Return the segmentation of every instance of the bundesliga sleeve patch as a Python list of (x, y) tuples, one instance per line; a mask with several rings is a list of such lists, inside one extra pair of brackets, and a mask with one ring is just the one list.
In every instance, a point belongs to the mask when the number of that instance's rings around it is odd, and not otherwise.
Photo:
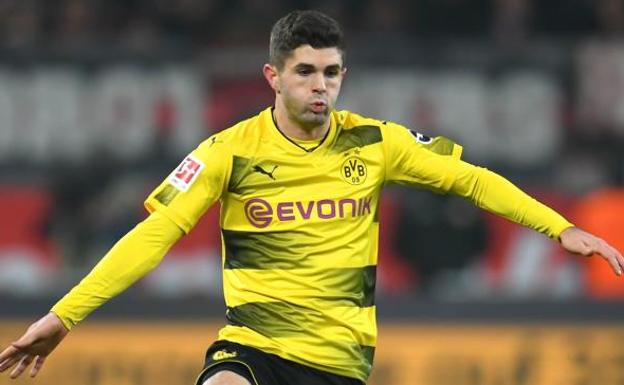
[(416, 140), (418, 142), (424, 144), (428, 144), (432, 142), (432, 138), (428, 136), (411, 129), (409, 131)]
[(188, 155), (169, 177), (169, 183), (171, 184), (179, 190), (185, 192), (191, 187), (204, 167), (204, 164), (198, 159), (192, 155)]

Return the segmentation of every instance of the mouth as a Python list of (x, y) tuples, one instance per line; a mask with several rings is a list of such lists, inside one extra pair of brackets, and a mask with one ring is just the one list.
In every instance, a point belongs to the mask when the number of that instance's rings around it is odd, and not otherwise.
[(311, 108), (312, 111), (316, 113), (320, 113), (325, 111), (327, 108), (327, 103), (322, 101), (315, 101), (310, 104)]

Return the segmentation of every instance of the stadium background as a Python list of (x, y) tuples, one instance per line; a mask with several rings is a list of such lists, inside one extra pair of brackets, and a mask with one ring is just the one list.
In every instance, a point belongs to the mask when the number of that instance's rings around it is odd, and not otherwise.
[[(499, 172), (581, 225), (624, 249), (624, 0), (470, 0), (366, 1), (80, 0), (0, 0), (0, 344), (7, 344), (81, 278), (120, 236), (146, 215), (140, 204), (148, 192), (203, 138), (257, 112), (273, 101), (259, 70), (267, 57), (268, 33), (275, 20), (291, 9), (318, 8), (337, 18), (346, 28), (349, 71), (338, 106), (401, 123), (427, 134), (448, 136), (465, 145), (465, 158)], [(546, 238), (476, 210), (461, 199), (390, 187), (383, 197), (378, 297), (380, 341), (371, 384), (403, 385), (490, 384), (624, 384), (623, 312), (624, 285), (602, 260), (567, 255)], [(70, 336), (44, 369), (37, 383), (94, 384), (191, 384), (201, 365), (203, 351), (224, 319), (220, 287), (219, 239), (215, 207), (189, 236), (174, 247), (158, 270), (100, 310)]]

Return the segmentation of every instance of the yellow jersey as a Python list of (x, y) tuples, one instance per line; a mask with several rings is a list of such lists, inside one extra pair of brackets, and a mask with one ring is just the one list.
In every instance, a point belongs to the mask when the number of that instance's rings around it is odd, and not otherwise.
[(461, 147), (444, 138), (430, 138), (399, 125), (362, 117), (348, 111), (333, 111), (328, 133), (319, 143), (292, 141), (280, 132), (273, 121), (270, 108), (256, 116), (209, 138), (187, 157), (147, 199), (145, 204), (151, 215), (118, 241), (89, 274), (51, 309), (69, 329), (81, 322), (88, 314), (131, 285), (158, 265), (171, 245), (192, 228), (208, 207), (217, 201), (221, 202), (224, 289), (228, 324), (219, 332), (219, 338), (251, 346), (296, 362), (333, 373), (365, 380), (370, 373), (376, 341), (374, 288), (376, 274), (379, 194), (384, 184), (393, 182), (423, 187), (439, 192), (449, 192), (469, 199), (477, 206), (555, 238), (571, 224), (556, 212), (533, 199), (504, 178), (486, 169), (460, 161)]
[(317, 146), (306, 149), (281, 133), (274, 122), (272, 108), (268, 108), (256, 116), (212, 136), (191, 153), (180, 165), (145, 201), (148, 211), (160, 211), (188, 232), (208, 207), (217, 201), (221, 201), (222, 259), (227, 325), (219, 332), (219, 338), (247, 345), (311, 367), (365, 381), (371, 370), (377, 335), (374, 297), (377, 257), (379, 196), (383, 185), (390, 182), (414, 185), (446, 193), (453, 185), (461, 167), (461, 146), (441, 137), (431, 138), (396, 124), (363, 117), (348, 111), (331, 112), (329, 132)]

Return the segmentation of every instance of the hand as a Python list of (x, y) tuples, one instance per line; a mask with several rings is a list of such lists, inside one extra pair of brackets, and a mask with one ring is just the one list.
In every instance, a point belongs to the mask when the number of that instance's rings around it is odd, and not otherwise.
[(0, 353), (0, 373), (18, 364), (10, 373), (10, 377), (14, 379), (21, 375), (26, 368), (34, 361), (35, 362), (30, 371), (30, 376), (35, 377), (41, 368), (46, 358), (61, 341), (67, 335), (68, 331), (57, 316), (52, 313), (51, 312), (30, 326), (26, 332), (17, 340)]
[(611, 267), (617, 275), (621, 275), (624, 267), (624, 258), (620, 252), (601, 239), (576, 227), (570, 227), (561, 233), (560, 238), (562, 246), (568, 251), (578, 254), (589, 256), (595, 254), (599, 254), (610, 263)]

